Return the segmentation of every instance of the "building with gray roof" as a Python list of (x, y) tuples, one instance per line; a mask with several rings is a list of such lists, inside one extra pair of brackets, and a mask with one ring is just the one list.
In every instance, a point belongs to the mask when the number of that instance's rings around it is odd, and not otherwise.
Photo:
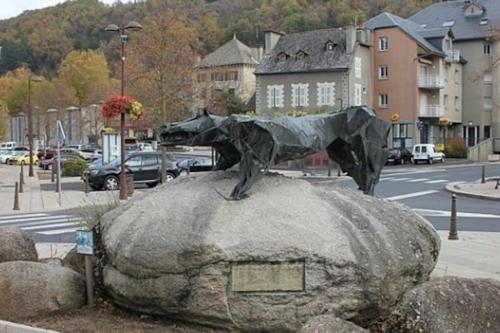
[(500, 34), (500, 0), (461, 0), (441, 2), (431, 5), (412, 16), (408, 19), (427, 30), (432, 30), (448, 28), (452, 29), (454, 37), (454, 47), (460, 51), (460, 55), (468, 61), (464, 67), (463, 108), (463, 126), (462, 135), (469, 147), (493, 136), (500, 137), (500, 44), (499, 40)]
[(350, 26), (342, 28), (323, 29), (285, 35), (271, 31), (266, 32), (266, 53), (255, 73), (257, 78), (256, 95), (256, 112), (261, 113), (286, 113), (296, 111), (328, 111), (337, 110), (348, 105), (370, 105), (370, 82), (371, 78), (370, 63), (370, 36), (367, 30)]

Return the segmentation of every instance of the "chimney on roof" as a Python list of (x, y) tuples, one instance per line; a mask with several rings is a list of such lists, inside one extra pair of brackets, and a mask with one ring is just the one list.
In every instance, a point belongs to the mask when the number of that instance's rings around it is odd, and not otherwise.
[(278, 32), (270, 30), (266, 31), (265, 32), (265, 52), (266, 54), (270, 53), (275, 46), (278, 42), (283, 33)]
[(352, 26), (347, 26), (345, 27), (346, 41), (346, 53), (348, 54), (353, 52), (354, 50), (355, 45), (356, 41), (356, 27)]
[(264, 53), (264, 47), (261, 45), (257, 45), (256, 47), (252, 47), (251, 49), (252, 57), (259, 62), (262, 60)]

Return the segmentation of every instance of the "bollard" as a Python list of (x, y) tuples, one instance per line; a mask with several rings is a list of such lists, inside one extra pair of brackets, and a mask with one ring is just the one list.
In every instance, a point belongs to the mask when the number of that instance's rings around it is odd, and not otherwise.
[(482, 168), (482, 172), (481, 183), (483, 183), (484, 185), (485, 181), (485, 165), (483, 165)]
[(15, 190), (14, 205), (13, 210), (20, 210), (19, 203), (19, 199), (18, 186), (18, 182), (16, 182), (15, 185)]
[(21, 171), (20, 175), (19, 184), (19, 193), (23, 193), (23, 185), (24, 181), (23, 178), (23, 174)]
[(160, 177), (160, 181), (162, 184), (166, 183), (166, 173), (167, 165), (166, 167), (167, 151), (167, 147), (163, 145), (161, 147), (161, 162)]
[(190, 166), (189, 161), (187, 167), (186, 171), (188, 176), (190, 175)]
[(456, 195), (454, 194), (452, 195), (451, 212), (449, 234), (448, 239), (451, 240), (458, 240), (457, 222), (456, 201)]
[(328, 171), (327, 176), (330, 177), (331, 177), (331, 167), (329, 163), (328, 167)]
[(24, 179), (24, 171), (23, 166), (25, 165), (21, 163), (21, 172), (20, 170), (21, 178), (20, 178), (22, 181), (23, 186), (25, 184)]
[(337, 170), (338, 172), (337, 171), (337, 176), (340, 177), (341, 175), (341, 170), (340, 165)]
[(84, 186), (85, 184), (84, 189), (84, 190), (87, 195), (90, 191), (89, 184), (89, 175), (91, 175), (87, 172), (85, 172), (84, 175)]
[(54, 183), (55, 181), (55, 172), (53, 167), (51, 167), (51, 183)]

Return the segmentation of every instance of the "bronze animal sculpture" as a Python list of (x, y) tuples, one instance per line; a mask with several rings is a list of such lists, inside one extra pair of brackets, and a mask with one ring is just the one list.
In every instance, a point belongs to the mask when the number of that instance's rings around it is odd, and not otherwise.
[(350, 107), (340, 112), (312, 115), (300, 117), (276, 116), (263, 117), (236, 115), (225, 117), (204, 114), (162, 127), (160, 133), (163, 145), (213, 146), (219, 155), (215, 170), (225, 170), (238, 163), (240, 179), (230, 195), (234, 199), (241, 199), (254, 183), (261, 169), (267, 170), (274, 165), (281, 162), (301, 158), (326, 149), (330, 158), (339, 164), (343, 171), (353, 178), (363, 192), (372, 195), (387, 157), (386, 141), (389, 130), (389, 124), (375, 116), (374, 112), (367, 107)]

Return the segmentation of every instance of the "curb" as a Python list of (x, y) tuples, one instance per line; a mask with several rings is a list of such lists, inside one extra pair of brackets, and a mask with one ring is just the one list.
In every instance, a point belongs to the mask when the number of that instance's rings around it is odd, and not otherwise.
[(486, 199), (496, 201), (500, 201), (500, 197), (494, 197), (486, 195), (479, 194), (458, 190), (454, 188), (455, 185), (464, 184), (463, 182), (451, 182), (453, 183), (448, 183), (445, 187), (446, 191), (457, 195), (475, 198), (480, 199)]
[(43, 329), (29, 326), (19, 324), (7, 321), (0, 320), (0, 333), (59, 333), (59, 332), (52, 330)]

